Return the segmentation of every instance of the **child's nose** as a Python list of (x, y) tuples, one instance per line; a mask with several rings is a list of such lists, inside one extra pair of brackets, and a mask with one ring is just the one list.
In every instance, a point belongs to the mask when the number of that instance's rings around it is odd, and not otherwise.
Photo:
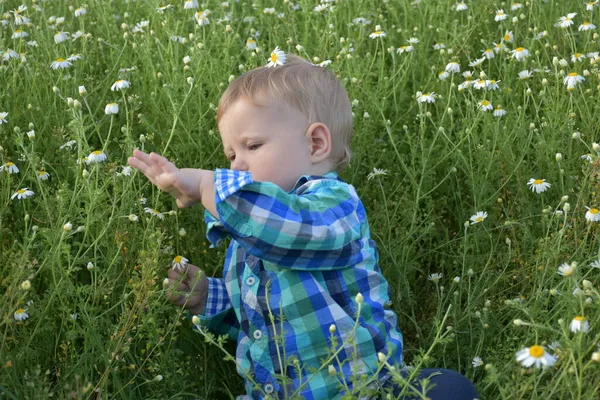
[(234, 161), (231, 164), (231, 169), (236, 170), (246, 171), (248, 170), (248, 166), (246, 161), (242, 158), (240, 157), (236, 157)]

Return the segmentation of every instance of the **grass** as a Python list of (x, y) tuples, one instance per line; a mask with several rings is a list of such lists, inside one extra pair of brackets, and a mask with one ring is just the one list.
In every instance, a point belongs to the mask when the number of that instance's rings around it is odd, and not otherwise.
[[(0, 0), (4, 23), (0, 29), (0, 113), (7, 112), (0, 129), (0, 259), (0, 392), (3, 398), (228, 398), (244, 390), (233, 363), (224, 360), (222, 351), (235, 352), (234, 343), (209, 344), (192, 328), (183, 311), (168, 303), (161, 284), (172, 257), (181, 253), (213, 277), (221, 274), (225, 248), (208, 249), (200, 207), (178, 210), (173, 200), (136, 174), (122, 175), (127, 158), (135, 147), (164, 154), (180, 166), (210, 169), (226, 166), (215, 122), (216, 103), (231, 78), (265, 63), (275, 46), (319, 62), (328, 59), (354, 102), (353, 160), (341, 176), (356, 187), (364, 203), (405, 339), (405, 358), (409, 364), (456, 369), (473, 380), (482, 398), (596, 398), (599, 382), (599, 269), (589, 266), (600, 257), (597, 223), (586, 221), (586, 207), (599, 208), (598, 115), (600, 111), (598, 57), (571, 62), (571, 54), (599, 52), (598, 34), (576, 29), (585, 21), (599, 23), (597, 6), (589, 12), (583, 2), (532, 1), (513, 11), (508, 3), (485, 1), (469, 3), (467, 11), (456, 11), (455, 1), (334, 2), (332, 12), (314, 13), (315, 1), (284, 2), (207, 2), (202, 9), (185, 9), (179, 1), (160, 15), (155, 8), (168, 4), (156, 1), (87, 1), (87, 14), (75, 17), (76, 4), (67, 1), (25, 2), (31, 25), (16, 25), (17, 1)], [(499, 82), (499, 90), (458, 89), (466, 78), (455, 72), (442, 81), (437, 76), (453, 60), (479, 80), (481, 73)], [(539, 343), (558, 359), (549, 369), (524, 368), (514, 359), (517, 351)], [(474, 67), (469, 65), (509, 31), (515, 35), (504, 51)], [(526, 184), (530, 178), (545, 179), (552, 185), (545, 193), (533, 193)], [(502, 118), (480, 110), (478, 103), (484, 99), (508, 111)], [(579, 315), (589, 320), (589, 332), (570, 332), (571, 319)], [(70, 68), (53, 70), (50, 62), (80, 53)], [(574, 71), (586, 79), (568, 91), (563, 77)], [(99, 149), (108, 156), (105, 162), (88, 164), (80, 160)], [(193, 17), (195, 11), (210, 9), (210, 25), (198, 26)], [(399, 54), (395, 51), (413, 36), (419, 39), (412, 52)], [(437, 93), (435, 103), (418, 103), (416, 92)], [(559, 17), (576, 12), (570, 28), (555, 27)], [(112, 84), (122, 77), (133, 84), (125, 91), (111, 91)], [(83, 35), (55, 44), (54, 34), (61, 31)], [(525, 47), (530, 57), (518, 62), (509, 51)], [(571, 276), (558, 275), (558, 266), (578, 263)], [(27, 186), (35, 196), (11, 200), (12, 194)], [(464, 223), (479, 210), (489, 215), (479, 224)], [(143, 212), (145, 206), (162, 211), (163, 221)], [(106, 115), (105, 104), (117, 102), (119, 114)], [(248, 37), (255, 37), (259, 47), (254, 52), (245, 48)], [(499, 7), (510, 15), (505, 21), (493, 21)], [(13, 316), (21, 307), (30, 318), (19, 322)], [(379, 24), (387, 37), (368, 38)], [(534, 76), (522, 81), (517, 74), (527, 68)], [(17, 28), (29, 33), (29, 37), (12, 39)], [(8, 174), (8, 161), (17, 165), (20, 173)], [(366, 179), (375, 167), (388, 173)], [(367, 25), (351, 22), (359, 16), (372, 21)], [(443, 275), (436, 283), (426, 278), (435, 272)], [(37, 179), (40, 169), (49, 173), (49, 180)], [(484, 359), (481, 367), (471, 365), (475, 356)], [(70, 139), (74, 145), (60, 149)]]

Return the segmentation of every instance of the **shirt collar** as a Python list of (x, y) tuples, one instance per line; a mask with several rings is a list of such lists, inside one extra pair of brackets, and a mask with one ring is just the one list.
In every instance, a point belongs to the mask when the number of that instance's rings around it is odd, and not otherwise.
[(292, 190), (288, 193), (292, 193), (297, 191), (296, 190), (309, 181), (321, 179), (335, 179), (341, 181), (343, 180), (341, 179), (336, 171), (331, 171), (323, 175), (304, 175), (299, 178), (296, 183)]

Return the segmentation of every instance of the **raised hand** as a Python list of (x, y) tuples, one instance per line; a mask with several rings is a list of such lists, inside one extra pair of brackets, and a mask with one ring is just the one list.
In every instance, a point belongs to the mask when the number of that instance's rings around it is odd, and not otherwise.
[(186, 168), (180, 169), (167, 159), (155, 153), (148, 154), (136, 149), (128, 160), (129, 165), (141, 171), (150, 181), (153, 184), (162, 190), (169, 193), (177, 199), (176, 201), (179, 208), (188, 207), (195, 204), (201, 200), (202, 170)]
[(170, 268), (168, 273), (168, 277), (164, 282), (169, 288), (166, 293), (168, 298), (173, 304), (184, 307), (194, 314), (201, 314), (204, 309), (208, 292), (208, 281), (204, 273), (199, 267), (187, 263), (184, 271)]

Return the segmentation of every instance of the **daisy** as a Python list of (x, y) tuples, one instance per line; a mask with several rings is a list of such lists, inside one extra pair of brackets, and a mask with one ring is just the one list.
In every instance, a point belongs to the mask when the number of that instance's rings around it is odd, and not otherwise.
[(198, 8), (198, 4), (197, 0), (186, 0), (184, 4), (184, 9), (189, 9)]
[(401, 47), (397, 48), (396, 52), (399, 54), (411, 52), (415, 49), (414, 48), (412, 45), (405, 45), (403, 46), (399, 46)]
[(546, 37), (547, 35), (548, 37), (548, 31), (543, 31), (538, 33), (537, 33), (535, 37), (536, 40), (539, 40)]
[(578, 28), (579, 31), (585, 31), (592, 30), (596, 29), (596, 25), (592, 23), (588, 22), (583, 22)]
[(169, 4), (168, 5), (156, 8), (156, 12), (160, 14), (163, 14), (164, 12), (165, 11), (175, 6)]
[(13, 15), (15, 19), (15, 24), (18, 25), (26, 25), (30, 23), (30, 19), (27, 17), (23, 15), (20, 14), (28, 9), (25, 5), (20, 5), (17, 10), (12, 10)]
[(18, 39), (26, 37), (30, 35), (26, 32), (21, 30), (15, 30), (12, 35), (11, 38), (14, 39)]
[(518, 10), (518, 9), (522, 8), (522, 4), (517, 2), (515, 2), (511, 4), (511, 10), (514, 11)]
[(586, 207), (588, 210), (585, 215), (586, 220), (590, 221), (591, 222), (596, 222), (600, 221), (600, 210), (599, 210), (596, 208), (592, 208)]
[(361, 17), (356, 17), (358, 18), (353, 19), (353, 21), (352, 21), (354, 25), (367, 25), (371, 23), (371, 21), (365, 18)]
[(590, 263), (589, 267), (591, 268), (595, 268), (600, 269), (600, 260), (596, 260), (591, 263)]
[(504, 34), (503, 39), (504, 41), (510, 43), (512, 43), (514, 40), (514, 35), (512, 31), (508, 31)]
[(279, 65), (283, 65), (286, 63), (287, 57), (285, 53), (277, 47), (272, 51), (272, 52), (270, 56), (270, 60), (266, 67), (275, 67)]
[(49, 175), (46, 171), (42, 170), (38, 172), (38, 180), (48, 180), (49, 176)]
[(408, 45), (409, 44), (415, 44), (419, 43), (419, 39), (414, 37), (412, 37), (407, 40)]
[(516, 353), (516, 358), (517, 362), (520, 362), (522, 366), (528, 368), (535, 364), (535, 368), (546, 367), (551, 367), (556, 361), (556, 357), (547, 352), (543, 346), (536, 345), (523, 349)]
[(185, 271), (185, 268), (189, 260), (187, 258), (178, 255), (173, 259), (172, 264), (172, 268), (173, 270), (177, 270), (181, 272)]
[(0, 125), (4, 123), (5, 123), (9, 122), (7, 121), (6, 118), (8, 114), (8, 112), (0, 112)]
[(483, 58), (479, 58), (469, 63), (470, 68), (471, 67), (475, 67), (481, 65), (486, 59), (486, 57), (481, 57)]
[(508, 112), (501, 107), (502, 106), (497, 106), (493, 112), (493, 116), (497, 117), (501, 117), (506, 115), (507, 113)]
[(555, 27), (566, 28), (567, 28), (573, 24), (573, 20), (572, 19), (578, 14), (576, 13), (568, 13), (567, 16), (561, 16), (558, 21), (555, 25)]
[(471, 225), (482, 222), (487, 218), (488, 214), (488, 213), (483, 211), (479, 211), (474, 215), (473, 215), (470, 217)]
[(13, 200), (16, 198), (19, 200), (28, 198), (33, 196), (34, 194), (34, 192), (30, 190), (27, 189), (29, 188), (25, 188), (18, 190), (11, 196), (11, 200)]
[(106, 160), (108, 158), (102, 150), (97, 150), (90, 153), (87, 158), (87, 164), (94, 163), (102, 162)]
[(29, 318), (29, 316), (26, 311), (26, 309), (20, 308), (14, 312), (14, 319), (17, 321), (24, 321)]
[(599, 56), (600, 52), (590, 52), (586, 54), (588, 58), (595, 58)]
[(487, 80), (485, 81), (486, 85), (486, 89), (489, 90), (498, 90), (499, 88), (498, 83), (502, 81), (491, 80)]
[(137, 222), (139, 218), (138, 217), (138, 216), (134, 214), (130, 214), (127, 216), (129, 220), (133, 222)]
[(479, 356), (478, 358), (477, 356), (473, 358), (472, 363), (473, 368), (476, 368), (481, 366), (485, 364), (484, 363), (483, 361)]
[(585, 81), (585, 77), (578, 75), (578, 73), (577, 72), (573, 72), (571, 73), (570, 73), (565, 77), (563, 82), (566, 87), (567, 85), (567, 89), (570, 90), (574, 89), (578, 83)]
[(131, 85), (129, 81), (120, 79), (121, 80), (117, 80), (111, 87), (111, 90), (114, 91), (125, 89), (130, 87)]
[(320, 4), (315, 7), (314, 7), (313, 11), (319, 13), (332, 10), (331, 9), (331, 5), (326, 3), (324, 4)]
[(446, 65), (445, 70), (448, 72), (456, 73), (460, 73), (460, 67), (459, 63), (455, 62), (451, 62)]
[(581, 316), (577, 316), (575, 317), (574, 317), (570, 324), (570, 329), (572, 333), (580, 332), (587, 333), (589, 330), (589, 322), (585, 317)]
[(433, 46), (434, 50), (438, 50), (445, 49), (446, 47), (444, 43), (439, 43), (437, 42), (433, 44)]
[(523, 70), (518, 73), (519, 79), (523, 80), (528, 79), (532, 77), (532, 73), (528, 70)]
[(545, 179), (537, 179), (531, 178), (527, 183), (532, 192), (541, 193), (545, 192), (547, 189), (551, 187), (551, 183), (547, 183)]
[(571, 62), (574, 63), (579, 62), (583, 62), (583, 59), (586, 58), (586, 55), (581, 53), (576, 53), (571, 55)]
[(68, 147), (70, 149), (72, 149), (72, 147), (75, 143), (76, 145), (76, 140), (70, 140), (59, 147), (61, 150)]
[(458, 11), (464, 11), (468, 9), (467, 5), (463, 2), (460, 2), (455, 4), (455, 10)]
[(316, 64), (316, 66), (323, 67), (323, 68), (326, 67), (332, 63), (332, 60), (327, 60), (323, 61), (318, 64)]
[(517, 60), (523, 60), (529, 56), (529, 51), (526, 49), (522, 47), (519, 47), (511, 51), (512, 56)]
[(586, 11), (593, 11), (594, 5), (596, 5), (598, 2), (598, 0), (594, 0), (596, 1), (587, 2), (586, 5)]
[(105, 107), (105, 114), (109, 115), (112, 114), (117, 114), (119, 111), (119, 105), (116, 103), (108, 103)]
[(80, 8), (75, 9), (74, 14), (75, 17), (79, 17), (83, 15), (87, 14), (87, 12), (86, 8), (82, 7)]
[(12, 58), (19, 58), (19, 55), (13, 50), (9, 48), (3, 53), (2, 57), (4, 61), (7, 61), (11, 59)]
[(162, 220), (163, 218), (164, 220), (164, 215), (158, 211), (154, 209), (152, 209), (148, 207), (147, 207), (143, 209), (145, 212), (153, 215), (157, 217)]
[(61, 43), (69, 39), (70, 37), (70, 36), (69, 32), (65, 32), (61, 31), (54, 35), (54, 42), (57, 44)]
[(263, 13), (266, 14), (274, 14), (275, 12), (275, 8), (264, 8)]
[(370, 180), (377, 176), (382, 176), (387, 175), (387, 173), (388, 171), (383, 169), (373, 168), (373, 170), (372, 172), (368, 174), (367, 179)]
[(488, 59), (490, 59), (495, 58), (495, 54), (493, 49), (484, 49), (486, 50), (482, 50), (482, 54)]
[(69, 60), (62, 58), (58, 58), (50, 64), (50, 67), (55, 70), (58, 69), (64, 69), (69, 67), (73, 65), (72, 64)]
[(460, 84), (459, 83), (458, 90), (461, 91), (462, 91), (469, 88), (473, 85), (473, 81), (469, 79), (466, 79), (465, 81)]
[(482, 111), (489, 111), (493, 110), (493, 107), (491, 102), (487, 100), (483, 100), (478, 103), (481, 108)]
[(196, 12), (195, 14), (195, 18), (199, 26), (204, 26), (209, 25), (210, 22), (208, 18), (208, 14), (205, 12)]
[(368, 36), (372, 39), (380, 37), (386, 37), (386, 33), (381, 30), (381, 26), (380, 25), (376, 25), (375, 30), (376, 31), (372, 33)]
[(5, 170), (10, 174), (14, 174), (19, 173), (19, 170), (17, 166), (13, 163), (9, 161), (7, 163), (1, 166), (0, 167), (0, 171)]
[(575, 268), (574, 264), (562, 263), (558, 268), (558, 274), (566, 277), (570, 276), (574, 273), (575, 269)]
[(246, 44), (246, 49), (249, 50), (253, 50), (257, 48), (257, 45), (256, 40), (255, 40), (252, 38), (248, 38)]
[(427, 279), (434, 282), (435, 283), (439, 282), (443, 275), (440, 273), (432, 273), (434, 274), (430, 274)]
[(473, 87), (478, 90), (482, 89), (486, 87), (486, 81), (482, 79), (479, 79), (473, 83)]
[(506, 47), (503, 42), (499, 42), (501, 43), (493, 43), (493, 49), (495, 53), (499, 53), (502, 51), (506, 50)]
[(498, 10), (497, 11), (494, 19), (496, 22), (505, 20), (508, 16), (506, 15), (502, 9)]
[(418, 103), (431, 103), (435, 102), (435, 92), (427, 93), (423, 93), (419, 91), (419, 92), (416, 93)]
[(443, 81), (444, 80), (449, 76), (449, 73), (446, 71), (442, 71), (438, 73), (438, 78)]
[(81, 59), (82, 58), (81, 54), (73, 54), (66, 59), (69, 61), (76, 61)]

